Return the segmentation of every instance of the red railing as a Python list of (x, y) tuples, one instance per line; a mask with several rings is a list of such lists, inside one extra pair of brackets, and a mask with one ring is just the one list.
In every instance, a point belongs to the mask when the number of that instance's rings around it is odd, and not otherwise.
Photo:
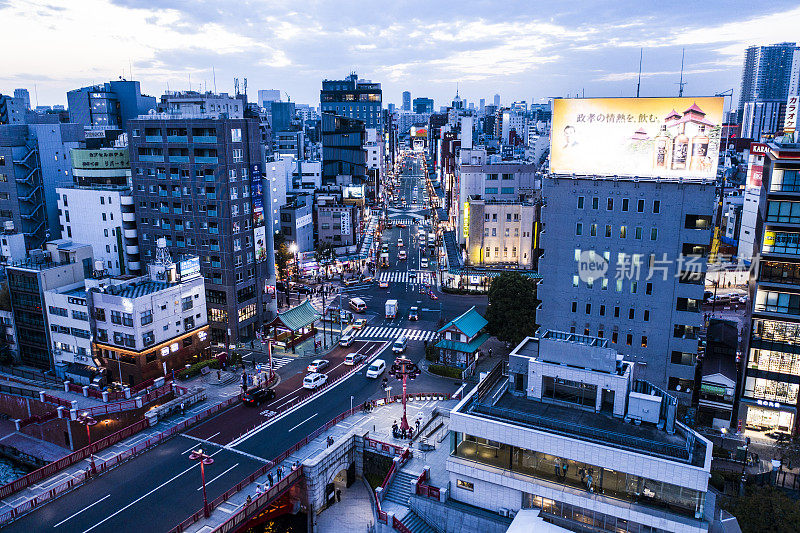
[(401, 520), (399, 520), (396, 516), (394, 517), (393, 518), (393, 523), (392, 525), (394, 529), (401, 532), (402, 533), (412, 533), (410, 529), (403, 524)]
[(52, 411), (48, 413), (43, 415), (34, 415), (21, 420), (20, 419), (19, 426), (21, 428), (27, 426), (34, 423), (40, 423), (48, 421), (57, 418), (59, 412), (55, 411)]
[[(385, 495), (386, 489), (391, 482), (396, 472), (396, 465), (399, 464), (401, 467), (408, 459), (412, 457), (412, 453), (410, 449), (404, 447), (401, 454), (399, 463), (393, 461), (388, 472), (381, 485), (381, 496)], [(388, 525), (388, 516), (386, 512), (381, 509), (381, 500), (377, 495), (377, 490), (372, 492), (376, 505), (376, 512), (378, 521)], [(399, 447), (392, 445), (387, 445), (395, 449)], [(386, 444), (379, 441), (373, 441), (380, 444)], [(393, 522), (392, 527), (396, 528)]]
[(72, 406), (72, 402), (68, 400), (55, 396), (50, 395), (45, 393), (43, 396), (45, 402), (54, 404), (60, 406), (71, 408)]
[[(49, 464), (0, 488), (0, 500), (65, 468), (117, 442), (134, 434), (148, 426), (148, 420), (143, 420), (106, 437), (59, 460)], [(201, 420), (226, 408), (240, 399), (237, 395), (200, 413), (103, 462), (95, 465), (98, 475), (130, 459)], [(92, 477), (91, 473), (85, 472), (49, 490), (0, 515), (0, 525), (7, 523), (79, 485)]]
[(423, 471), (420, 475), (417, 481), (416, 486), (416, 494), (422, 496), (434, 499), (439, 500), (440, 496), (440, 491), (439, 487), (429, 485), (424, 482), (428, 480), (427, 471)]

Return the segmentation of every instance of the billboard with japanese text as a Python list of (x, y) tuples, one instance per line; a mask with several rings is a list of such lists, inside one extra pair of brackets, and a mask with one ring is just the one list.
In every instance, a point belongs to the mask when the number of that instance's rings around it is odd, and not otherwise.
[(552, 174), (608, 175), (677, 178), (683, 177), (716, 178), (723, 113), (723, 97), (690, 97), (685, 98), (611, 98), (555, 99), (553, 103), (550, 166)]

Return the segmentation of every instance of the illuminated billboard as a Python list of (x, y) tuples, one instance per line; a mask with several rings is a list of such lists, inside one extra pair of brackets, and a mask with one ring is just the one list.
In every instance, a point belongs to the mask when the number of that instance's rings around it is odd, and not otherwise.
[(628, 98), (554, 99), (551, 139), (551, 172), (557, 174), (682, 177), (715, 178), (716, 174), (723, 117), (723, 97), (690, 97), (686, 98)]

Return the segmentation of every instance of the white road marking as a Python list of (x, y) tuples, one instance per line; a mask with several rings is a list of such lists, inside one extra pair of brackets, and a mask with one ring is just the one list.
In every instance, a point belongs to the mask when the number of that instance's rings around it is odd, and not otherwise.
[(52, 527), (56, 528), (78, 515), (83, 512), (96, 505), (111, 496), (109, 494), (82, 509), (58, 523)]
[(315, 417), (316, 417), (318, 413), (313, 414), (313, 415), (302, 422), (301, 422), (287, 431), (287, 433), (290, 432), (309, 421)]
[[(239, 466), (239, 463), (237, 463), (232, 466), (221, 473), (206, 483), (206, 486), (210, 484), (238, 466)], [(197, 492), (198, 491), (202, 490), (203, 486), (201, 486), (197, 488)]]

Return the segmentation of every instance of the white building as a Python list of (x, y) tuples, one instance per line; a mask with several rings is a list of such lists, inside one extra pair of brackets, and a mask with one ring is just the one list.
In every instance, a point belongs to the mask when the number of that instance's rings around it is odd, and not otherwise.
[(57, 188), (59, 218), (63, 233), (68, 238), (92, 245), (95, 260), (102, 260), (104, 269), (111, 275), (130, 274), (139, 274), (141, 269), (132, 192), (129, 187), (109, 185), (95, 185)]
[(92, 365), (92, 338), (87, 301), (87, 293), (84, 281), (48, 290), (44, 292), (53, 358), (56, 375), (63, 377), (70, 364), (87, 365)]
[(158, 111), (172, 115), (179, 115), (209, 118), (220, 118), (224, 113), (229, 119), (243, 118), (244, 114), (243, 100), (233, 97), (226, 93), (217, 94), (210, 92), (201, 93), (196, 91), (188, 91), (178, 92), (174, 91), (165, 93), (158, 104)]
[(712, 453), (711, 442), (674, 419), (678, 400), (648, 383), (633, 380), (633, 363), (624, 360), (609, 344), (607, 339), (547, 331), (539, 339), (528, 337), (510, 354), (507, 378), (497, 368), (450, 412), (451, 455), (446, 465), (449, 475), (450, 499), (505, 515), (524, 509), (539, 509), (543, 518), (571, 531), (603, 530), (612, 531), (707, 533), (714, 514), (714, 499), (707, 500)]
[(0, 310), (0, 334), (2, 335), (10, 353), (16, 355), (18, 351), (14, 321), (14, 316), (12, 310)]
[(461, 232), (466, 244), (466, 265), (471, 266), (510, 266), (527, 269), (533, 268), (534, 256), (533, 252), (536, 216), (536, 206), (530, 202), (513, 202), (468, 198), (465, 204), (465, 222)]
[(24, 260), (27, 254), (24, 234), (15, 231), (13, 221), (4, 221), (4, 230), (0, 238), (0, 263), (7, 264), (19, 261)]

